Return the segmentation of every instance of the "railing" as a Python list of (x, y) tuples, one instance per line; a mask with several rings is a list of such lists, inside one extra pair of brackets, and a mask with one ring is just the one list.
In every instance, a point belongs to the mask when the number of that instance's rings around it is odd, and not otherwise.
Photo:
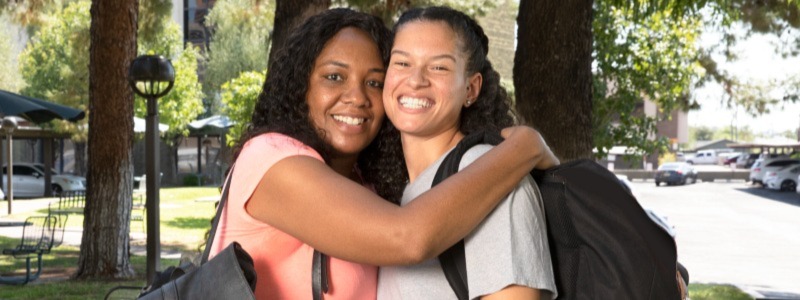
[(76, 191), (62, 191), (59, 196), (59, 200), (55, 204), (51, 203), (48, 207), (49, 211), (59, 213), (83, 213), (84, 207), (85, 207), (86, 193), (84, 190), (80, 190)]

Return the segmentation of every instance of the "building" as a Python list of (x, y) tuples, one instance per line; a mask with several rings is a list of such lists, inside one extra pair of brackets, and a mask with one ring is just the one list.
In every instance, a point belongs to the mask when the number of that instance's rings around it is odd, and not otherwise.
[(208, 50), (208, 46), (211, 38), (211, 31), (206, 25), (206, 17), (215, 4), (216, 0), (172, 0), (173, 5), (172, 12), (172, 17), (182, 28), (184, 39), (184, 45), (191, 43), (200, 48), (202, 54)]

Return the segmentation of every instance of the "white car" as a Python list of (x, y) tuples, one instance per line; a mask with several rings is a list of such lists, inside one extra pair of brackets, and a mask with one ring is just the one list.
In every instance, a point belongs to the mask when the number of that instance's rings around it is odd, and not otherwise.
[(765, 174), (772, 171), (776, 171), (783, 168), (791, 165), (800, 164), (800, 160), (795, 159), (781, 158), (774, 158), (768, 159), (760, 158), (755, 162), (751, 168), (749, 177), (750, 181), (754, 184), (764, 184), (764, 180)]
[[(42, 164), (22, 163), (14, 163), (12, 180), (14, 197), (43, 197), (45, 192), (44, 166)], [(64, 174), (60, 174), (52, 169), (51, 184), (51, 188), (54, 195), (59, 195), (62, 191), (85, 190), (86, 186), (86, 178), (77, 176)], [(2, 187), (4, 192), (7, 190), (7, 166), (3, 166)]]
[(773, 171), (768, 171), (764, 178), (764, 186), (769, 187), (767, 188), (783, 191), (795, 191), (797, 187), (797, 178), (800, 174), (800, 164), (796, 164), (792, 166), (785, 167), (781, 169)]
[(689, 164), (718, 164), (718, 156), (716, 151), (712, 150), (703, 150), (698, 152), (693, 156), (685, 158), (685, 162)]

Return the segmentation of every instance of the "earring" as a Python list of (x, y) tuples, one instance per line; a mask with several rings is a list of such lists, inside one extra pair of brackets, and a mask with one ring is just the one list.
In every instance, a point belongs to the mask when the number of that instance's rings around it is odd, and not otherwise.
[(466, 106), (470, 106), (471, 104), (471, 100), (467, 100), (466, 102)]

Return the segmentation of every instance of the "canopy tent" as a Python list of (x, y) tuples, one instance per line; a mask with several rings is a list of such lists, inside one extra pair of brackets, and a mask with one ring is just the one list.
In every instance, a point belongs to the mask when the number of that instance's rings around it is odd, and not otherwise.
[[(133, 117), (134, 122), (134, 126), (133, 131), (136, 133), (145, 133), (146, 131), (146, 123), (144, 119), (136, 117)], [(169, 126), (165, 124), (159, 122), (158, 127), (159, 132), (165, 132), (169, 130)]]
[[(8, 213), (12, 214), (13, 190), (13, 158), (12, 154), (13, 132), (17, 127), (18, 121), (10, 118), (10, 116), (17, 116), (31, 121), (35, 123), (43, 123), (48, 122), (54, 119), (62, 119), (73, 122), (77, 122), (85, 117), (85, 113), (81, 110), (58, 104), (34, 98), (21, 95), (0, 89), (0, 114), (4, 117), (3, 122), (3, 130), (6, 133), (8, 161), (7, 166), (8, 173), (7, 178), (7, 189), (6, 194), (8, 201)], [(50, 195), (50, 189), (51, 177), (50, 170), (52, 166), (52, 159), (45, 159), (45, 195)], [(46, 144), (51, 145), (52, 139), (47, 139)], [(52, 155), (47, 154), (46, 157), (52, 158)], [(49, 151), (52, 151), (52, 147), (49, 147)]]
[(85, 117), (85, 113), (81, 110), (50, 102), (21, 95), (0, 89), (0, 113), (4, 116), (18, 116), (36, 123), (42, 123), (50, 121), (54, 119), (62, 119), (74, 122), (81, 120)]
[(235, 123), (226, 116), (215, 115), (210, 117), (202, 119), (197, 120), (192, 122), (188, 125), (190, 129), (190, 134), (194, 136), (203, 135), (218, 135), (227, 133), (228, 128), (232, 127)]
[(756, 139), (752, 142), (738, 143), (726, 144), (730, 148), (746, 150), (760, 149), (762, 153), (766, 152), (773, 153), (788, 153), (800, 151), (800, 141), (781, 137), (775, 137), (777, 138), (761, 139)]
[[(210, 117), (194, 121), (189, 124), (190, 133), (189, 135), (197, 138), (197, 174), (203, 173), (202, 168), (202, 147), (204, 139), (210, 136), (215, 136), (219, 137), (221, 147), (220, 151), (224, 152), (226, 149), (226, 135), (228, 132), (229, 128), (236, 124), (227, 117), (228, 116), (215, 115)], [(207, 159), (206, 158), (208, 164), (208, 157)]]

